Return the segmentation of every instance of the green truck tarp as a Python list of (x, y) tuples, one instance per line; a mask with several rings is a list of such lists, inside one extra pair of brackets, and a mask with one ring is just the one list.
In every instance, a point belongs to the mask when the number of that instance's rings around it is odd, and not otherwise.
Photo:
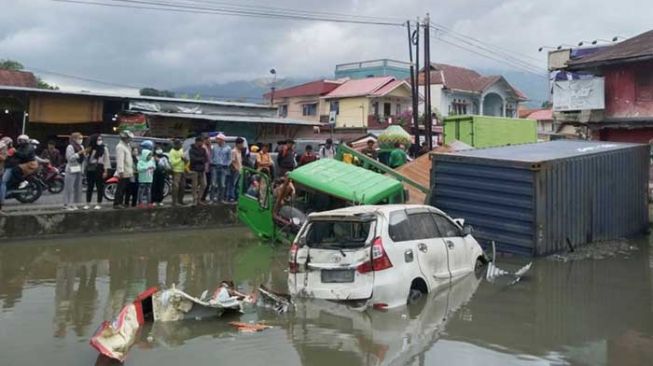
[(445, 118), (443, 131), (444, 135), (444, 143), (449, 144), (456, 140), (460, 141), (477, 148), (491, 147), (520, 144), (537, 142), (537, 129), (535, 120), (513, 118), (467, 115), (469, 116), (453, 116)]
[(377, 204), (387, 199), (403, 192), (403, 184), (397, 180), (360, 167), (333, 159), (321, 159), (298, 168), (289, 173), (289, 177), (294, 181), (300, 184), (348, 201), (363, 204)]

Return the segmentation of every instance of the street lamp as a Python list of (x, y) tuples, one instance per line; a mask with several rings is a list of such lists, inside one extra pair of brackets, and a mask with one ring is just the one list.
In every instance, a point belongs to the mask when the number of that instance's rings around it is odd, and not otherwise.
[(271, 90), (270, 105), (273, 105), (274, 101), (275, 86), (276, 82), (277, 73), (275, 69), (273, 68), (271, 69), (270, 70), (270, 74), (274, 75), (273, 76), (273, 80), (271, 86)]
[(549, 46), (541, 46), (540, 48), (539, 46), (538, 52), (542, 52), (544, 49), (548, 49), (553, 50), (555, 49), (555, 47)]
[(604, 42), (608, 43), (613, 42), (617, 42), (620, 38), (623, 39), (627, 39), (624, 37), (620, 36), (616, 36), (611, 39), (612, 40), (602, 39), (594, 39), (596, 40), (592, 41), (592, 45), (596, 45), (599, 42)]
[(578, 47), (581, 47), (586, 44), (590, 44), (592, 42), (588, 41), (583, 41), (585, 40), (581, 41), (578, 43)]
[(30, 114), (25, 111), (23, 112), (22, 127), (22, 134), (26, 134), (26, 120), (29, 115)]

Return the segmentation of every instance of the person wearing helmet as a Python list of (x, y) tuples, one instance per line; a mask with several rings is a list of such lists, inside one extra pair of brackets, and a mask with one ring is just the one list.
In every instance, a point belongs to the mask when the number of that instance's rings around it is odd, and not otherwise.
[(4, 183), (3, 176), (5, 169), (5, 163), (9, 156), (9, 151), (13, 142), (11, 138), (7, 137), (3, 137), (0, 141), (0, 213), (2, 209), (2, 203), (4, 202), (4, 198), (6, 191), (6, 186)]
[(86, 159), (87, 153), (83, 145), (83, 138), (82, 134), (78, 132), (73, 132), (70, 137), (70, 141), (65, 151), (66, 167), (66, 174), (64, 180), (63, 202), (65, 210), (74, 211), (78, 209), (77, 205), (82, 203), (82, 166)]
[(19, 135), (16, 141), (16, 147), (13, 151), (8, 153), (8, 158), (5, 163), (5, 171), (2, 178), (3, 184), (2, 200), (3, 200), (7, 190), (10, 189), (22, 181), (28, 176), (34, 173), (38, 168), (38, 164), (35, 159), (36, 155), (33, 147), (30, 143), (30, 138), (26, 135)]
[(125, 193), (134, 174), (134, 170), (132, 154), (132, 150), (130, 146), (130, 142), (134, 135), (128, 129), (120, 132), (120, 141), (117, 145), (115, 150), (116, 162), (116, 175), (119, 179), (113, 203), (113, 207), (117, 209), (125, 207), (124, 204)]

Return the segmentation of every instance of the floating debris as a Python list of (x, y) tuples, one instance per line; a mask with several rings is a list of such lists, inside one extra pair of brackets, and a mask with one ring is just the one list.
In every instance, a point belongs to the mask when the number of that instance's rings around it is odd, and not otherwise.
[(549, 260), (565, 262), (583, 260), (601, 260), (617, 256), (618, 255), (626, 257), (633, 252), (638, 250), (637, 246), (629, 244), (625, 239), (619, 239), (617, 240), (604, 241), (592, 243), (578, 248), (570, 248), (570, 251), (563, 253), (555, 254), (545, 257)]

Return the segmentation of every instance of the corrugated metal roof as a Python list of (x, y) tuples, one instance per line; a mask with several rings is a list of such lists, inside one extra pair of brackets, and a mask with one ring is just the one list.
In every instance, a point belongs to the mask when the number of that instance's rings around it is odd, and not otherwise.
[(410, 86), (406, 81), (402, 80), (395, 80), (388, 83), (371, 94), (374, 96), (384, 96), (389, 93), (393, 91), (397, 88), (403, 85), (404, 85), (408, 88), (410, 88)]
[(556, 140), (556, 141), (508, 146), (482, 149), (468, 150), (447, 154), (453, 156), (475, 157), (484, 159), (501, 160), (528, 163), (537, 163), (566, 158), (629, 148), (639, 144), (604, 142), (600, 142), (573, 140)]
[(37, 84), (37, 80), (33, 73), (29, 72), (21, 71), (8, 70), (0, 69), (0, 85), (12, 86), (19, 87), (25, 87), (36, 88)]
[[(458, 66), (438, 63), (431, 63), (430, 84), (439, 84), (449, 89), (479, 93), (500, 80), (504, 80), (517, 96), (519, 98), (524, 100), (528, 98), (525, 94), (511, 84), (500, 75), (484, 76), (473, 70)], [(418, 75), (418, 85), (425, 85), (425, 76), (423, 70)]]
[(391, 195), (403, 191), (403, 186), (399, 181), (360, 167), (333, 159), (321, 159), (293, 170), (289, 175), (292, 180), (300, 184), (323, 191), (329, 194), (351, 202), (359, 202), (363, 204), (376, 204)]
[(273, 117), (246, 116), (238, 115), (213, 115), (199, 114), (177, 113), (151, 112), (138, 112), (146, 115), (163, 117), (168, 118), (182, 118), (202, 120), (207, 120), (219, 122), (239, 122), (252, 123), (275, 124), (295, 125), (316, 126), (322, 125), (318, 122), (313, 122), (301, 120), (297, 120), (285, 118)]
[(0, 85), (0, 91), (10, 91), (59, 95), (64, 95), (83, 96), (104, 98), (111, 99), (134, 100), (140, 100), (185, 103), (212, 105), (251, 108), (258, 108), (276, 110), (276, 107), (261, 104), (234, 102), (188, 99), (145, 96), (99, 92), (90, 92), (42, 89), (29, 87), (24, 87), (6, 86)]
[(369, 78), (350, 80), (347, 81), (325, 96), (327, 98), (335, 98), (350, 97), (372, 95), (396, 79), (393, 77), (372, 77), (374, 78)]
[[(346, 80), (316, 80), (303, 84), (282, 89), (275, 90), (274, 97), (275, 99), (279, 98), (283, 98), (307, 96), (321, 96), (327, 94), (342, 84)], [(265, 99), (269, 99), (271, 97), (271, 93), (269, 92), (263, 95)]]
[(541, 121), (546, 121), (553, 120), (553, 114), (552, 109), (546, 109), (542, 110), (536, 111), (528, 115), (526, 118), (529, 119)]
[(649, 31), (616, 44), (610, 46), (595, 53), (567, 63), (571, 68), (586, 67), (606, 63), (625, 62), (637, 60), (653, 59), (653, 30)]

